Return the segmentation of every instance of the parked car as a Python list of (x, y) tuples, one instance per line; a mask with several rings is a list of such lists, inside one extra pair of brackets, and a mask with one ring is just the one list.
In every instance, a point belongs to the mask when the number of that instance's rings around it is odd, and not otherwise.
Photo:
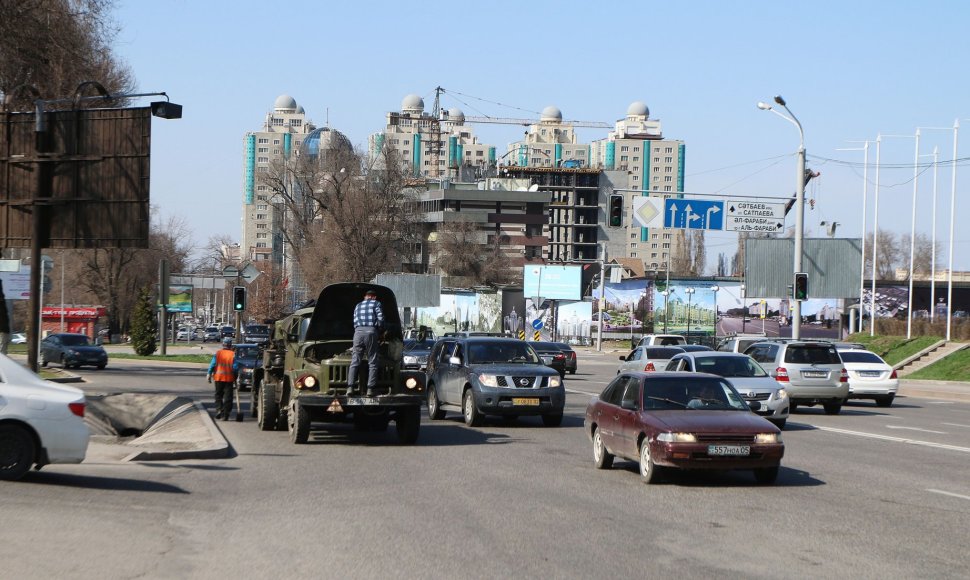
[(536, 341), (529, 343), (541, 359), (543, 363), (557, 371), (560, 375), (560, 377), (564, 377), (566, 370), (566, 355), (556, 343), (550, 342)]
[(693, 344), (687, 344), (678, 346), (682, 349), (686, 352), (709, 352), (715, 350), (710, 347), (705, 345)]
[(64, 368), (79, 367), (83, 365), (94, 366), (99, 369), (104, 369), (108, 362), (108, 356), (104, 348), (91, 342), (87, 335), (70, 333), (55, 333), (48, 336), (41, 341), (40, 356), (40, 365), (45, 367), (52, 362), (61, 364)]
[(663, 370), (671, 359), (676, 355), (685, 352), (682, 348), (674, 346), (641, 346), (634, 349), (627, 355), (618, 357), (621, 362), (617, 371), (618, 374), (625, 371), (650, 371)]
[(764, 341), (750, 346), (745, 352), (761, 365), (767, 372), (779, 382), (785, 384), (790, 400), (790, 412), (794, 412), (799, 405), (813, 406), (821, 404), (827, 414), (838, 414), (848, 394), (848, 373), (834, 345), (827, 342), (801, 341)]
[(666, 334), (646, 334), (638, 341), (637, 346), (661, 346), (672, 345), (677, 346), (687, 344), (686, 338), (680, 335)]
[(14, 333), (11, 336), (10, 344), (25, 344), (27, 340), (25, 333)]
[(217, 326), (210, 326), (205, 329), (202, 340), (205, 344), (210, 341), (219, 342), (222, 337), (220, 328)]
[(45, 381), (5, 355), (0, 355), (0, 424), (0, 480), (17, 480), (34, 467), (39, 468), (47, 464), (68, 463), (80, 463), (84, 460), (91, 433), (83, 420), (86, 406), (84, 394), (80, 389)]
[(568, 343), (562, 342), (556, 342), (555, 344), (561, 349), (565, 356), (565, 370), (570, 374), (575, 374), (578, 366), (577, 353)]
[(752, 410), (770, 421), (780, 429), (784, 429), (789, 413), (789, 401), (786, 389), (773, 378), (755, 361), (749, 355), (710, 351), (679, 354), (671, 359), (666, 368), (667, 371), (691, 372), (702, 372), (723, 377), (738, 391)]
[(240, 363), (240, 369), (236, 381), (236, 387), (243, 392), (252, 389), (253, 381), (254, 370), (262, 366), (262, 350), (261, 345), (241, 343), (234, 345), (234, 352), (235, 360)]
[(433, 339), (428, 339), (421, 341), (412, 338), (403, 340), (403, 349), (402, 368), (413, 370), (426, 370), (429, 355), (435, 343)]
[(666, 468), (719, 470), (738, 469), (752, 470), (758, 483), (769, 484), (776, 480), (784, 450), (779, 429), (766, 420), (752, 413), (736, 390), (724, 378), (702, 373), (692, 374), (660, 372), (650, 373), (635, 371), (620, 373), (599, 396), (590, 400), (585, 413), (584, 430), (592, 442), (594, 464), (600, 469), (610, 469), (616, 456), (638, 461), (641, 478), (645, 483), (655, 483)]
[(269, 326), (261, 324), (249, 324), (243, 326), (241, 330), (241, 341), (251, 344), (264, 345), (268, 343), (270, 338), (270, 330)]
[(540, 415), (545, 426), (557, 426), (561, 424), (565, 402), (565, 388), (557, 371), (543, 364), (530, 343), (510, 338), (466, 337), (451, 337), (438, 340), (432, 349), (427, 368), (428, 385), (427, 402), (430, 419), (437, 420), (445, 417), (444, 405), (459, 406), (468, 426), (480, 425), (485, 415), (498, 415), (508, 417)]
[(878, 407), (890, 407), (898, 390), (899, 382), (896, 371), (880, 357), (872, 352), (860, 349), (845, 349), (837, 348), (839, 354), (848, 373), (848, 380), (849, 388), (848, 399), (873, 399)]

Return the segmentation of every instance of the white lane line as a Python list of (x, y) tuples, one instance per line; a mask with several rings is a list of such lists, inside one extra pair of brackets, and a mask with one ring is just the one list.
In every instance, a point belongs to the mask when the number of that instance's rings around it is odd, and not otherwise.
[(952, 426), (962, 427), (966, 428), (970, 428), (970, 425), (963, 424), (951, 423), (944, 422), (943, 425)]
[(925, 404), (938, 405), (949, 405), (954, 403), (951, 401), (929, 401)]
[(939, 434), (948, 434), (944, 432), (919, 428), (902, 426), (886, 425), (886, 428), (893, 429), (897, 429), (910, 430), (928, 433)]
[(592, 396), (594, 397), (598, 395), (597, 393), (593, 393), (585, 391), (567, 388), (564, 390), (568, 393), (578, 394)]
[(953, 493), (940, 490), (932, 489), (926, 489), (927, 492), (935, 493), (948, 496), (962, 499), (970, 501), (970, 496)]
[(815, 428), (819, 430), (843, 434), (863, 437), (887, 441), (935, 448), (970, 453), (970, 447), (964, 447), (910, 439), (864, 432), (854, 431), (830, 427), (816, 426)]

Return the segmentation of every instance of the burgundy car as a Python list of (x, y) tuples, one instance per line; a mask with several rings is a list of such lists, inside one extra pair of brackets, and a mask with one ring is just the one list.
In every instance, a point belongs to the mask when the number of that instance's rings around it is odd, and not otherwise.
[(617, 456), (639, 462), (641, 477), (645, 483), (655, 483), (665, 468), (721, 470), (739, 469), (752, 470), (758, 483), (770, 484), (776, 480), (784, 449), (779, 428), (752, 412), (737, 391), (723, 378), (705, 373), (641, 372), (622, 372), (587, 406), (584, 427), (593, 444), (593, 456), (597, 468), (608, 470)]

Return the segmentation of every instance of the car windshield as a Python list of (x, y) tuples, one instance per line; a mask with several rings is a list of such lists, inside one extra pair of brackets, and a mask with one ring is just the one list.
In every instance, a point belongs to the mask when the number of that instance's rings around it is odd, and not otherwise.
[(834, 346), (822, 345), (795, 345), (789, 347), (786, 351), (784, 358), (784, 363), (803, 364), (841, 364), (841, 360)]
[(218, 333), (219, 331), (220, 330), (216, 327), (208, 327), (206, 330), (206, 332), (213, 333)]
[(471, 342), (467, 344), (468, 360), (469, 364), (503, 363), (540, 364), (540, 360), (528, 343), (516, 341), (497, 343), (477, 343)]
[(239, 358), (243, 360), (251, 361), (255, 361), (258, 357), (259, 353), (259, 349), (252, 347), (236, 347), (235, 352), (235, 357)]
[(62, 335), (61, 340), (62, 344), (66, 346), (90, 346), (90, 342), (87, 336), (79, 335)]
[(843, 362), (850, 363), (865, 363), (886, 364), (883, 360), (875, 354), (867, 351), (840, 351), (839, 354)]
[(644, 349), (645, 358), (650, 359), (668, 360), (677, 354), (685, 352), (683, 349), (676, 347), (650, 347)]
[(262, 334), (264, 335), (269, 333), (269, 329), (268, 326), (262, 325), (251, 325), (247, 326), (245, 330), (246, 334)]
[(657, 379), (648, 379), (644, 381), (643, 394), (643, 409), (648, 410), (666, 410), (675, 409), (688, 410), (751, 411), (735, 390), (726, 381), (712, 378), (693, 378), (688, 379), (668, 377)]
[(412, 339), (405, 339), (403, 342), (403, 347), (405, 352), (410, 351), (419, 351), (430, 350), (433, 346), (435, 342), (434, 340), (430, 339), (423, 341), (419, 341)]
[(748, 356), (745, 355), (741, 356), (707, 357), (695, 357), (695, 370), (698, 372), (705, 372), (729, 378), (736, 377), (764, 377), (768, 376), (761, 366)]

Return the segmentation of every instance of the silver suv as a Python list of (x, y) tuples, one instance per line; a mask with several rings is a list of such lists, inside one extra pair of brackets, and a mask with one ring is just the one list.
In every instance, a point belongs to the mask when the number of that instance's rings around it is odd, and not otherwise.
[(790, 411), (794, 412), (798, 405), (813, 406), (820, 403), (827, 414), (834, 415), (839, 413), (849, 392), (848, 373), (834, 345), (827, 342), (794, 341), (780, 342), (764, 341), (750, 346), (745, 352), (761, 365), (766, 371), (787, 389), (790, 399)]

